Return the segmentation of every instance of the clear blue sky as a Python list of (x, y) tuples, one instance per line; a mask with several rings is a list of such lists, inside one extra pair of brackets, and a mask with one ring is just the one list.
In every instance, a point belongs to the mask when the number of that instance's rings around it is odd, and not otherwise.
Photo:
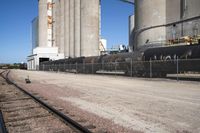
[[(34, 17), (37, 16), (38, 10), (37, 4), (37, 0), (0, 0), (0, 57), (0, 63), (7, 63), (26, 62), (26, 58), (31, 52), (31, 22)], [(102, 37), (108, 40), (108, 48), (115, 44), (128, 44), (128, 16), (132, 14), (133, 9), (131, 5), (123, 3), (118, 0), (102, 0)]]

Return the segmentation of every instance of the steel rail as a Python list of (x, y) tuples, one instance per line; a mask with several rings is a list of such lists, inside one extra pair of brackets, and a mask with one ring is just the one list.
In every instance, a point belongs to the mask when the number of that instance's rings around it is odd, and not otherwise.
[[(1, 109), (0, 111), (0, 133), (8, 133), (6, 128), (3, 116)], [(2, 75), (2, 74), (7, 70), (3, 70), (5, 71), (0, 72), (1, 77)]]
[(10, 70), (9, 70), (6, 75), (6, 77), (2, 76), (8, 83), (13, 85), (24, 93), (31, 97), (33, 99), (45, 108), (58, 117), (66, 123), (68, 124), (77, 130), (84, 133), (92, 133), (91, 131), (81, 125), (77, 122), (72, 119), (61, 112), (50, 106), (44, 102), (28, 92), (18, 85), (9, 79), (8, 76), (10, 72)]
[(7, 133), (7, 131), (3, 117), (3, 115), (0, 109), (0, 133)]

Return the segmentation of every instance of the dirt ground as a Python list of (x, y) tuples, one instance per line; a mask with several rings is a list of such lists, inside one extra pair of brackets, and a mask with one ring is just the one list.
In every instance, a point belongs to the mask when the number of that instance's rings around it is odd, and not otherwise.
[(29, 77), (33, 84), (40, 84), (48, 86), (54, 86), (44, 89), (46, 94), (54, 92), (60, 92), (63, 94), (55, 96), (64, 102), (70, 102), (74, 106), (103, 118), (110, 120), (116, 124), (126, 128), (148, 133), (169, 133), (167, 132), (182, 133), (189, 132), (196, 133), (200, 133), (200, 82), (184, 81), (179, 81), (163, 79), (150, 79), (134, 78), (111, 76), (89, 75), (75, 74), (63, 73), (43, 72), (12, 70), (11, 75), (16, 82), (23, 83), (25, 78)]

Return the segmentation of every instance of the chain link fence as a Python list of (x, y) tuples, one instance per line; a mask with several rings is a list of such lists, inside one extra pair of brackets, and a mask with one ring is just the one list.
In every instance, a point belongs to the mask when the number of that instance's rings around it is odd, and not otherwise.
[(42, 63), (39, 67), (41, 71), (54, 71), (65, 72), (73, 73), (94, 74), (101, 74), (118, 75), (131, 76), (131, 77), (135, 76), (144, 77), (151, 77), (149, 78), (156, 77), (164, 77), (168, 74), (177, 74), (189, 72), (200, 72), (200, 59), (175, 59), (173, 60), (160, 60), (140, 61), (133, 61), (133, 60), (125, 62), (111, 62), (91, 63), (69, 63), (61, 62), (63, 63), (55, 62), (57, 63), (51, 62), (46, 62)]

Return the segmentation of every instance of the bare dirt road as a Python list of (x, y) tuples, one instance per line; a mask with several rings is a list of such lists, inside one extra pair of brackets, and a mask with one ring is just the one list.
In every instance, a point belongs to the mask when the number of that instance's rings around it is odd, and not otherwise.
[[(180, 133), (189, 132), (200, 133), (200, 82), (179, 81), (163, 79), (144, 79), (121, 77), (117, 77), (93, 75), (85, 75), (43, 72), (36, 72), (16, 70), (12, 70), (11, 73), (13, 79), (20, 84), (25, 86), (29, 89), (39, 93), (53, 100), (69, 103), (74, 107), (82, 110), (88, 113), (93, 114), (104, 119), (106, 122), (112, 121), (114, 124), (122, 126), (128, 129), (149, 133), (163, 133), (171, 132)], [(33, 83), (29, 85), (24, 84), (24, 80), (28, 75)], [(111, 132), (120, 132), (122, 131), (113, 129)], [(93, 120), (96, 124), (99, 120)], [(102, 126), (110, 125), (104, 123)], [(122, 130), (125, 132), (129, 130)]]

